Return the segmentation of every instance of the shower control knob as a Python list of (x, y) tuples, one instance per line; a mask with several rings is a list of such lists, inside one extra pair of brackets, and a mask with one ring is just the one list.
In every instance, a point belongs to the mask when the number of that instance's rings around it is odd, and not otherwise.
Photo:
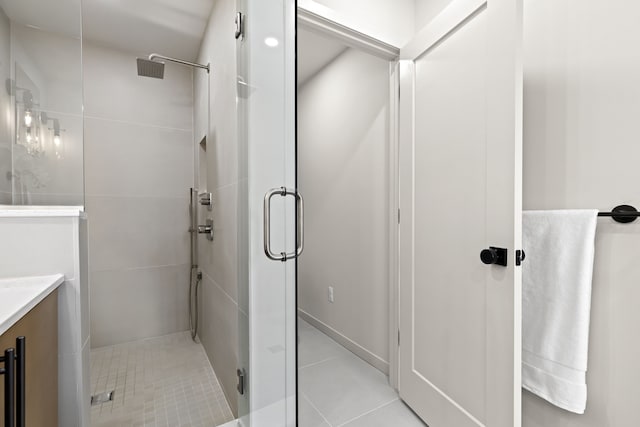
[(488, 247), (490, 248), (482, 250), (480, 254), (480, 258), (483, 263), (488, 265), (493, 264), (503, 266), (507, 266), (507, 248)]
[(199, 225), (197, 226), (197, 230), (199, 234), (205, 234), (208, 241), (213, 241), (214, 239), (213, 219), (207, 219), (206, 221), (206, 225)]

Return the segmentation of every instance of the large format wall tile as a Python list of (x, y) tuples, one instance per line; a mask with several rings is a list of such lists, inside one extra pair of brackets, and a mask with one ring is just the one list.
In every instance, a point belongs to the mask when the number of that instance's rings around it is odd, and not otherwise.
[(201, 341), (214, 368), (220, 379), (222, 386), (233, 412), (237, 413), (236, 391), (235, 386), (237, 382), (236, 372), (237, 362), (237, 348), (238, 338), (237, 321), (238, 315), (237, 306), (209, 276), (205, 275), (201, 284), (202, 312), (202, 322), (200, 334)]
[(85, 43), (83, 48), (85, 119), (86, 207), (89, 217), (92, 346), (101, 346), (188, 330), (189, 240), (189, 188), (193, 186), (193, 141), (192, 134), (193, 98), (192, 69), (167, 63), (164, 80), (138, 77), (136, 66), (136, 54)]
[(216, 190), (213, 194), (213, 208), (211, 212), (201, 209), (201, 218), (212, 218), (214, 222), (214, 241), (209, 241), (200, 236), (199, 243), (199, 265), (233, 300), (237, 300), (237, 225), (238, 221), (237, 214), (237, 185), (232, 185)]
[(164, 80), (137, 76), (136, 54), (118, 51), (85, 43), (83, 50), (84, 76), (84, 96), (85, 116), (96, 117), (182, 129), (191, 131), (193, 105), (192, 72), (190, 68), (173, 64), (166, 64)]
[[(206, 162), (208, 171), (207, 188), (213, 190), (238, 181), (238, 154), (236, 108), (236, 48), (234, 40), (227, 37), (228, 33), (233, 31), (233, 23), (236, 10), (235, 2), (230, 0), (221, 0), (214, 4), (210, 20), (201, 47), (199, 58), (200, 62), (211, 62), (213, 69), (208, 81), (199, 74), (195, 76), (196, 99), (195, 118), (196, 133), (200, 138), (205, 130), (208, 134)], [(209, 98), (201, 95), (210, 90)]]
[(147, 196), (166, 197), (188, 197), (188, 190), (193, 184), (193, 161), (192, 132), (188, 131), (92, 118), (87, 118), (85, 122), (86, 191), (88, 195)]
[(237, 383), (235, 372), (237, 367), (238, 333), (237, 291), (238, 257), (237, 249), (238, 229), (237, 197), (239, 180), (236, 111), (236, 74), (235, 41), (225, 36), (233, 31), (233, 21), (236, 10), (234, 0), (215, 1), (199, 55), (199, 62), (211, 62), (214, 71), (209, 77), (198, 73), (194, 74), (194, 135), (198, 142), (206, 133), (207, 139), (206, 152), (201, 151), (200, 189), (206, 188), (213, 193), (214, 203), (212, 212), (201, 210), (201, 218), (214, 218), (214, 242), (199, 238), (200, 266), (206, 275), (203, 283), (200, 337), (209, 358), (217, 373), (233, 412), (237, 415), (238, 398), (235, 388)]
[[(16, 203), (39, 205), (69, 205), (82, 206), (84, 202), (84, 184), (83, 180), (84, 162), (83, 118), (79, 116), (54, 112), (48, 112), (49, 121), (48, 125), (42, 127), (42, 139), (46, 152), (41, 156), (32, 156), (27, 153), (25, 147), (21, 145), (14, 145), (13, 170), (13, 179), (16, 190)], [(53, 143), (53, 131), (47, 128), (52, 126), (52, 120), (58, 120), (61, 130), (61, 145), (55, 150)]]
[(97, 347), (188, 330), (188, 300), (189, 266), (185, 265), (125, 270), (110, 270), (91, 273), (91, 302), (92, 306), (91, 331), (92, 347)]
[[(39, 94), (37, 98), (40, 110), (48, 112), (52, 115), (59, 113), (81, 116), (83, 103), (81, 82), (82, 76), (82, 45), (80, 39), (31, 26), (25, 26), (15, 22), (11, 26), (14, 40), (13, 53), (16, 62), (24, 71), (38, 88)], [(26, 87), (18, 74), (16, 80), (17, 87)], [(77, 21), (75, 16), (71, 21)], [(80, 17), (78, 13), (77, 22)]]
[(90, 217), (89, 225), (90, 229), (91, 271), (185, 264), (189, 263), (189, 229), (188, 198), (141, 198), (119, 197), (98, 197), (88, 196), (86, 209)]

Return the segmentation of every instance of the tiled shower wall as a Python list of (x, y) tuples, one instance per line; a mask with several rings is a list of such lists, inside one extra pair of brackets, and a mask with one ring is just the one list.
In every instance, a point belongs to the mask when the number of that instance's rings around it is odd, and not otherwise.
[(188, 226), (189, 189), (193, 184), (192, 122), (193, 112), (192, 69), (167, 63), (164, 80), (138, 77), (136, 67), (136, 56), (144, 56), (147, 52), (122, 52), (85, 42), (83, 49), (85, 128), (86, 208), (89, 217), (91, 312), (92, 348), (188, 330), (189, 243)]
[(238, 166), (238, 147), (236, 133), (236, 64), (234, 32), (235, 0), (218, 0), (214, 5), (201, 48), (199, 59), (202, 63), (210, 62), (212, 67), (211, 75), (199, 72), (194, 75), (195, 86), (195, 140), (200, 141), (205, 134), (207, 138), (207, 151), (200, 153), (202, 166), (200, 187), (213, 193), (213, 208), (211, 212), (201, 209), (201, 222), (206, 216), (214, 220), (214, 241), (210, 242), (203, 238), (199, 239), (200, 268), (203, 272), (201, 293), (200, 326), (199, 337), (215, 370), (233, 412), (237, 414), (236, 372), (238, 339), (237, 270), (238, 266), (237, 245), (237, 197), (239, 189)]

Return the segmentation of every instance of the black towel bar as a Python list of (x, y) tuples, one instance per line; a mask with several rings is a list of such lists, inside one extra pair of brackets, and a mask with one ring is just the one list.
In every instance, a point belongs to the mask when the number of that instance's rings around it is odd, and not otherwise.
[(635, 221), (640, 214), (635, 207), (628, 205), (620, 205), (613, 208), (612, 212), (599, 212), (597, 216), (606, 217), (612, 217), (616, 222), (623, 223), (629, 223)]

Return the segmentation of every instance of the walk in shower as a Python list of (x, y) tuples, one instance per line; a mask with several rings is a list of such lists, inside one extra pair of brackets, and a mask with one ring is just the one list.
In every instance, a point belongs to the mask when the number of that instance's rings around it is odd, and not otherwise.
[[(206, 264), (206, 250), (214, 241), (213, 210), (213, 197), (199, 181), (202, 175), (199, 166), (200, 138), (195, 137), (192, 124), (195, 113), (193, 84), (196, 79), (207, 81), (211, 78), (210, 66), (165, 55), (154, 54), (136, 59), (137, 76), (130, 67), (136, 57), (123, 52), (113, 59), (126, 66), (117, 75), (107, 77), (107, 83), (114, 89), (123, 80), (130, 84), (131, 91), (137, 95), (136, 102), (154, 104), (155, 114), (153, 128), (143, 125), (152, 135), (132, 144), (141, 143), (149, 147), (146, 154), (134, 152), (143, 163), (140, 172), (146, 175), (143, 180), (158, 189), (159, 203), (171, 212), (172, 218), (164, 217), (157, 230), (145, 239), (151, 244), (161, 245), (163, 241), (171, 251), (159, 254), (164, 266), (143, 267), (137, 270), (158, 270), (159, 274), (170, 273), (148, 292), (170, 299), (165, 302), (153, 301), (149, 311), (143, 310), (126, 314), (137, 325), (130, 325), (128, 341), (123, 333), (114, 329), (109, 335), (101, 334), (102, 340), (92, 351), (92, 385), (96, 391), (114, 390), (113, 400), (92, 407), (92, 419), (95, 426), (155, 421), (172, 425), (197, 424), (213, 425), (230, 420), (233, 416), (217, 377), (211, 368), (209, 357), (200, 341), (203, 314), (201, 310), (202, 284), (208, 275), (200, 263)], [(163, 121), (169, 111), (182, 116), (175, 126)], [(150, 398), (138, 393), (143, 388), (155, 389)], [(105, 56), (105, 52), (98, 52), (93, 59), (90, 54), (87, 63)], [(101, 304), (100, 311), (114, 310), (112, 305)], [(208, 117), (207, 105), (199, 112)], [(184, 401), (182, 405), (171, 405), (173, 400)], [(195, 400), (194, 393), (201, 397)]]
[[(202, 273), (198, 268), (198, 249), (197, 234), (204, 234), (209, 241), (213, 241), (213, 220), (209, 218), (203, 226), (198, 224), (198, 205), (206, 206), (208, 211), (212, 211), (211, 198), (211, 193), (204, 192), (199, 194), (197, 188), (190, 187), (189, 192), (189, 214), (190, 222), (188, 230), (190, 237), (190, 261), (189, 284), (189, 326), (191, 333), (191, 337), (195, 342), (198, 333), (199, 311), (199, 287), (202, 280)], [(146, 58), (137, 58), (137, 71), (139, 76), (144, 77), (163, 79), (165, 66), (163, 60), (197, 69), (203, 69), (210, 74), (210, 64), (205, 65), (153, 53)], [(194, 165), (199, 163), (197, 146), (194, 150)], [(196, 186), (199, 174), (195, 173), (194, 177)]]

